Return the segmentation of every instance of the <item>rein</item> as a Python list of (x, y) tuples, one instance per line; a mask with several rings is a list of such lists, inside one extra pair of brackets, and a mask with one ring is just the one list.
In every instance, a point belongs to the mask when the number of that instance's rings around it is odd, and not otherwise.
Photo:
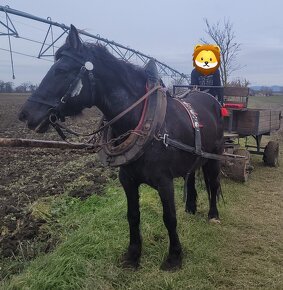
[[(69, 87), (67, 91), (60, 100), (60, 102), (53, 103), (43, 100), (39, 100), (35, 98), (31, 97), (27, 100), (51, 106), (50, 110), (49, 121), (54, 128), (57, 132), (60, 137), (66, 142), (70, 143), (72, 142), (66, 141), (67, 137), (64, 133), (63, 130), (70, 134), (77, 136), (92, 137), (85, 143), (86, 147), (91, 147), (90, 142), (96, 140), (95, 135), (103, 131), (108, 128), (119, 120), (125, 115), (132, 110), (142, 102), (158, 90), (163, 86), (157, 85), (148, 91), (148, 87), (145, 95), (144, 95), (129, 107), (120, 113), (108, 122), (103, 125), (102, 121), (98, 129), (91, 133), (80, 133), (68, 128), (58, 121), (60, 120), (64, 121), (66, 118), (60, 116), (60, 108), (70, 99), (79, 95), (83, 86), (82, 81), (82, 77), (87, 71), (90, 84), (90, 90), (93, 100), (94, 98), (94, 92), (95, 80), (93, 72), (94, 68), (92, 61), (86, 61), (80, 57), (71, 53), (67, 51), (62, 51), (61, 54), (62, 56), (66, 56), (81, 64), (82, 65), (79, 72), (76, 77), (72, 82)], [(145, 104), (140, 121), (136, 128), (118, 137), (123, 138), (127, 135), (134, 132), (138, 133), (144, 118), (145, 112), (147, 105), (146, 101)], [(94, 146), (98, 144), (94, 144)]]
[[(62, 129), (69, 133), (78, 136), (91, 137), (87, 144), (85, 145), (89, 145), (88, 143), (92, 140), (95, 135), (108, 128), (115, 123), (141, 103), (153, 94), (153, 93), (162, 88), (159, 84), (151, 89), (144, 95), (129, 107), (120, 113), (104, 125), (99, 127), (98, 129), (91, 133), (87, 133), (85, 134), (76, 132), (71, 129), (68, 128), (61, 123), (59, 121), (57, 115), (50, 115), (49, 120), (51, 124), (55, 129), (61, 138), (65, 141), (66, 141), (66, 137), (62, 130)], [(137, 131), (140, 126), (140, 121), (139, 124), (136, 129)], [(142, 116), (145, 113), (143, 112)], [(124, 138), (125, 134), (123, 134)]]

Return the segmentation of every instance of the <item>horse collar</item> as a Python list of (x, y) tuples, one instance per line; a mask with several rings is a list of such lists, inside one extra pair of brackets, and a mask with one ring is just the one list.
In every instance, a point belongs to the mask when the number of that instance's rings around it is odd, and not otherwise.
[(144, 153), (147, 147), (158, 134), (163, 125), (165, 117), (167, 105), (167, 100), (165, 91), (159, 88), (153, 95), (153, 96), (147, 99), (142, 115), (142, 117), (137, 127), (133, 130), (131, 130), (130, 134), (122, 143), (115, 145), (112, 133), (111, 127), (103, 131), (100, 141), (102, 149), (98, 153), (103, 164), (106, 165), (115, 167), (127, 164), (136, 160)]

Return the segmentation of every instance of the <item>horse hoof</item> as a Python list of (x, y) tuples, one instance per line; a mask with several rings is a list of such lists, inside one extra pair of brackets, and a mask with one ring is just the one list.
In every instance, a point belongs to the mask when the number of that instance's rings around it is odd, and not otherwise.
[(195, 210), (191, 209), (187, 209), (185, 210), (188, 214), (195, 215), (196, 214), (196, 210), (194, 209)]
[(210, 220), (209, 218), (209, 223), (214, 224), (221, 224), (221, 223), (220, 219), (216, 218), (211, 218)]
[(139, 261), (125, 259), (121, 259), (121, 263), (120, 263), (122, 268), (124, 269), (128, 269), (137, 270), (139, 267)]
[(182, 256), (177, 256), (173, 257), (167, 257), (163, 262), (161, 265), (160, 269), (164, 271), (175, 271), (179, 270), (182, 266)]
[(120, 260), (120, 264), (122, 268), (126, 269), (130, 269), (137, 270), (139, 268), (140, 264), (140, 259), (136, 259), (132, 257), (127, 253), (123, 254)]

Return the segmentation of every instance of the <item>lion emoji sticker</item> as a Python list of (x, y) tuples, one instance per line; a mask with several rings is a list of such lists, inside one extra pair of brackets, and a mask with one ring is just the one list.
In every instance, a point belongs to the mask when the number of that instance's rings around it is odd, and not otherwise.
[(193, 64), (197, 71), (202, 74), (204, 75), (208, 75), (212, 74), (217, 70), (220, 65), (220, 50), (219, 46), (210, 44), (205, 44), (203, 45), (199, 44), (195, 46), (193, 56)]

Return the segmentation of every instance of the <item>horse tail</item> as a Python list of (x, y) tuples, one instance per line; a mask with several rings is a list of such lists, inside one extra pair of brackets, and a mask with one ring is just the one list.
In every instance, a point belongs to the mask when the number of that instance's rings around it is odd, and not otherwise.
[(225, 201), (223, 194), (222, 188), (220, 183), (219, 186), (219, 188), (217, 194), (217, 199), (219, 202), (220, 196), (222, 200), (224, 205), (226, 204)]
[(209, 183), (209, 179), (207, 175), (203, 169), (203, 175), (206, 188), (209, 200), (210, 203), (211, 200), (211, 192)]
[(188, 184), (189, 173), (187, 173), (184, 179), (184, 183), (183, 194), (183, 201), (186, 205), (187, 202), (188, 192), (187, 186)]
[[(208, 199), (210, 203), (211, 197), (211, 192), (209, 182), (209, 178), (205, 172), (204, 171), (203, 169), (203, 177), (207, 193), (208, 195)], [(223, 195), (222, 186), (221, 188), (221, 183), (219, 183), (219, 187), (216, 194), (217, 201), (219, 202), (220, 198), (220, 196), (225, 206), (225, 200)]]
[[(210, 203), (211, 197), (211, 191), (210, 187), (209, 178), (205, 172), (204, 171), (203, 169), (203, 175), (205, 183), (206, 188), (208, 195), (209, 201)], [(216, 194), (217, 201), (219, 201), (221, 196), (221, 198), (225, 206), (225, 202), (222, 189), (220, 181), (219, 183), (219, 187)]]

